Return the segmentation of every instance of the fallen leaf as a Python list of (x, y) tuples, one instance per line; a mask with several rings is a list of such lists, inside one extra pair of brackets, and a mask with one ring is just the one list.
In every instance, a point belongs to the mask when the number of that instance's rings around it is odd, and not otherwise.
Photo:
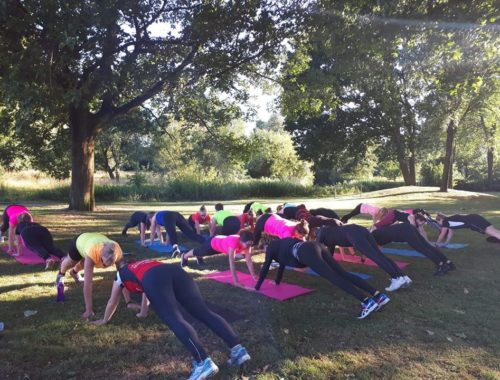
[(466, 288), (464, 288), (464, 294), (469, 294), (469, 290)]
[(430, 330), (426, 330), (427, 334), (431, 336), (433, 336), (435, 333), (434, 332)]
[(456, 312), (456, 313), (464, 315), (465, 313), (466, 315), (466, 312), (462, 310), (456, 309), (452, 309), (452, 311)]
[(289, 330), (288, 329), (284, 329), (283, 331), (285, 334), (289, 334)]
[(455, 333), (454, 335), (460, 338), (465, 339), (467, 338), (466, 334), (462, 333)]
[(266, 365), (262, 368), (262, 372), (266, 372), (270, 365), (268, 364)]
[(25, 310), (24, 312), (24, 316), (26, 317), (30, 317), (37, 314), (39, 312), (35, 310)]
[(453, 339), (450, 337), (445, 338), (450, 342), (453, 342)]

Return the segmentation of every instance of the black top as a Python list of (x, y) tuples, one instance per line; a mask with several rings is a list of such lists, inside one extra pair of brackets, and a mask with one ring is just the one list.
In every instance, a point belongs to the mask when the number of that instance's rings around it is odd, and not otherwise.
[(286, 238), (272, 241), (268, 246), (266, 251), (265, 260), (260, 272), (259, 279), (255, 287), (256, 290), (259, 290), (268, 273), (271, 264), (273, 260), (279, 263), (279, 268), (275, 279), (276, 284), (280, 284), (286, 266), (298, 268), (303, 268), (307, 266), (298, 261), (292, 254), (292, 249), (295, 244), (302, 241), (298, 239), (289, 237), (291, 238)]
[(16, 235), (20, 235), (25, 228), (29, 227), (40, 226), (38, 223), (28, 222), (21, 222), (16, 225), (15, 233)]
[(297, 208), (299, 208), (296, 206), (288, 206), (283, 209), (283, 214), (282, 212), (283, 217), (287, 219), (292, 220), (296, 219)]
[(319, 229), (316, 239), (319, 243), (326, 245), (329, 249), (333, 250), (335, 246), (346, 247), (353, 246), (352, 242), (355, 238), (369, 235), (369, 231), (365, 228), (361, 226), (354, 224), (348, 224), (341, 226), (324, 226)]

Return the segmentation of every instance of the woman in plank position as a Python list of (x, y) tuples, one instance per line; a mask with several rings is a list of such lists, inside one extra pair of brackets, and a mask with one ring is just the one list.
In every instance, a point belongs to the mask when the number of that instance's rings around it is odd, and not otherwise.
[(412, 248), (421, 253), (435, 263), (437, 269), (435, 275), (442, 275), (455, 269), (455, 265), (440, 251), (428, 242), (419, 232), (414, 226), (406, 223), (399, 223), (388, 226), (382, 227), (373, 231), (371, 233), (378, 245), (382, 246), (392, 242), (407, 242)]
[(16, 204), (11, 204), (5, 208), (2, 217), (2, 224), (0, 228), (0, 235), (3, 235), (8, 229), (8, 253), (16, 254), (17, 252), (15, 241), (15, 230), (18, 223), (20, 219), (24, 221), (25, 219), (32, 222), (33, 220), (28, 208), (22, 205)]
[(140, 234), (141, 246), (146, 247), (145, 239), (146, 237), (146, 231), (150, 229), (151, 223), (151, 218), (154, 216), (155, 212), (151, 212), (147, 213), (145, 212), (139, 211), (133, 213), (124, 227), (122, 231), (122, 235), (126, 236), (128, 229), (134, 227), (138, 226)]
[[(39, 224), (26, 221), (18, 223), (15, 232), (20, 238), (18, 241), (18, 246), (20, 249), (20, 244), (21, 242), (28, 248), (44, 260), (46, 265), (46, 270), (57, 262), (51, 256), (61, 259), (65, 256), (64, 252), (59, 248), (55, 247), (53, 238), (48, 229)], [(19, 255), (22, 255), (22, 250), (19, 249)]]
[(200, 246), (181, 255), (181, 266), (183, 267), (188, 265), (188, 259), (195, 256), (199, 264), (204, 264), (203, 257), (210, 256), (217, 254), (223, 253), (228, 255), (230, 269), (233, 279), (235, 285), (243, 287), (238, 280), (235, 265), (235, 254), (240, 253), (244, 254), (247, 267), (254, 280), (256, 281), (257, 277), (254, 271), (252, 259), (251, 260), (253, 237), (253, 232), (246, 230), (241, 230), (238, 235), (231, 235), (227, 236), (223, 235), (217, 235), (207, 240)]
[(345, 247), (352, 246), (357, 249), (360, 253), (374, 261), (378, 266), (391, 276), (391, 284), (384, 290), (389, 291), (395, 291), (402, 287), (409, 286), (412, 281), (395, 263), (381, 252), (374, 238), (367, 229), (361, 226), (353, 224), (348, 224), (337, 227), (333, 226), (321, 227), (316, 234), (316, 241), (323, 244), (333, 251), (337, 245)]
[(56, 278), (56, 285), (63, 281), (66, 272), (70, 269), (70, 274), (77, 283), (81, 282), (78, 273), (83, 267), (84, 271), (84, 283), (83, 290), (85, 305), (85, 312), (81, 315), (84, 320), (94, 315), (93, 309), (92, 290), (92, 283), (94, 268), (107, 268), (122, 258), (123, 254), (119, 245), (102, 234), (96, 233), (82, 233), (71, 243), (68, 254), (61, 263), (60, 270)]
[(255, 288), (258, 291), (267, 275), (272, 261), (280, 263), (275, 282), (277, 286), (280, 283), (285, 269), (288, 266), (299, 268), (309, 267), (321, 276), (333, 284), (354, 297), (361, 302), (361, 311), (357, 318), (362, 319), (366, 317), (372, 312), (379, 309), (384, 305), (390, 301), (389, 297), (381, 293), (367, 282), (355, 275), (347, 272), (335, 261), (327, 248), (323, 245), (315, 241), (305, 241), (295, 238), (284, 238), (286, 239), (275, 240), (270, 243), (267, 248), (265, 261), (261, 269), (260, 276)]
[(240, 344), (240, 340), (226, 320), (208, 308), (196, 284), (187, 273), (177, 265), (160, 263), (154, 260), (145, 260), (127, 264), (123, 260), (117, 263), (117, 273), (105, 311), (103, 318), (92, 323), (96, 325), (104, 325), (110, 321), (118, 306), (122, 293), (142, 293), (141, 309), (137, 317), (146, 318), (149, 304), (163, 322), (169, 327), (193, 357), (193, 370), (188, 380), (201, 380), (210, 377), (218, 372), (218, 367), (207, 354), (199, 339), (194, 327), (185, 319), (180, 310), (178, 304), (182, 305), (185, 310), (195, 318), (202, 322), (225, 342), (230, 349), (227, 364), (231, 366), (238, 366), (249, 360), (250, 356), (245, 348)]
[(488, 235), (492, 238), (496, 239), (496, 241), (492, 239), (488, 239), (488, 241), (496, 242), (500, 242), (500, 230), (496, 229), (490, 222), (480, 215), (476, 214), (455, 214), (450, 216), (440, 213), (438, 213), (436, 217), (436, 221), (441, 228), (439, 236), (435, 245), (445, 247), (450, 241), (453, 235), (453, 231), (459, 229), (470, 229), (473, 231)]
[[(179, 212), (171, 211), (160, 211), (155, 213), (151, 219), (151, 225), (150, 244), (153, 245), (155, 237), (155, 235), (159, 235), (161, 244), (166, 244), (171, 243), (173, 248), (173, 255), (174, 257), (181, 254), (178, 244), (178, 239), (176, 231), (176, 225), (188, 239), (201, 243), (205, 241), (204, 237), (196, 233), (189, 225), (185, 218)], [(161, 229), (162, 225), (165, 229), (167, 234), (167, 239), (164, 243)]]

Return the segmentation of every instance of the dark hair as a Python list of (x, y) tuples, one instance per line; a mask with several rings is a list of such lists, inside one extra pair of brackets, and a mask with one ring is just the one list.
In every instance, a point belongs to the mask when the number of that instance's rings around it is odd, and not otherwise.
[(199, 210), (199, 211), (206, 212), (206, 208), (205, 205), (202, 205)]
[(215, 206), (215, 210), (218, 211), (222, 210), (224, 209), (224, 205), (221, 203), (216, 203)]
[(281, 212), (284, 208), (284, 206), (285, 205), (281, 204), (276, 207), (277, 213), (280, 213), (280, 210)]
[(428, 221), (426, 217), (421, 214), (418, 213), (414, 215), (415, 220), (418, 221), (422, 222), (427, 223), (427, 221)]
[(269, 207), (265, 209), (265, 213), (272, 213), (272, 209), (273, 208)]
[(152, 211), (148, 213), (148, 217), (151, 218), (155, 215), (156, 212)]
[(301, 235), (306, 236), (310, 233), (309, 224), (305, 219), (303, 219), (299, 221), (295, 227), (295, 232), (296, 232)]
[(252, 231), (248, 230), (242, 230), (239, 232), (240, 240), (241, 241), (253, 241), (254, 239), (254, 235)]
[(23, 214), (18, 215), (17, 219), (19, 223), (25, 222), (28, 223), (32, 221), (32, 218), (30, 214), (26, 212), (22, 213)]

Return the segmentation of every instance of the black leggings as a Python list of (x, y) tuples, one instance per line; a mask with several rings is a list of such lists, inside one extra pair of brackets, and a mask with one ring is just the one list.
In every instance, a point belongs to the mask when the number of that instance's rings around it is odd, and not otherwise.
[(308, 221), (310, 229), (311, 228), (315, 228), (325, 226), (338, 226), (338, 224), (336, 220), (332, 218), (323, 216), (321, 215), (311, 215), (311, 216)]
[(234, 216), (229, 216), (225, 218), (223, 222), (221, 234), (227, 236), (237, 234), (239, 233), (241, 227), (241, 223), (238, 217)]
[(208, 357), (192, 325), (185, 320), (177, 304), (182, 305), (187, 312), (206, 325), (217, 335), (225, 341), (229, 348), (239, 344), (239, 339), (225, 319), (210, 310), (205, 303), (196, 284), (186, 272), (178, 265), (161, 265), (147, 271), (142, 281), (142, 286), (146, 295), (150, 301), (151, 307), (162, 321), (172, 330), (175, 335), (190, 352), (195, 360), (199, 362)]
[(313, 209), (309, 210), (310, 213), (315, 216), (319, 215), (322, 216), (329, 218), (331, 218), (340, 219), (339, 215), (333, 210), (332, 209), (324, 208), (315, 208), (317, 209)]
[(448, 261), (448, 258), (440, 251), (427, 242), (425, 238), (421, 235), (415, 227), (404, 223), (400, 223), (373, 231), (372, 234), (378, 244), (384, 245), (390, 242), (406, 242), (415, 250), (423, 254), (437, 265)]
[[(382, 269), (388, 273), (393, 279), (401, 276), (405, 276), (404, 272), (396, 265), (396, 263), (384, 255), (380, 250), (373, 236), (364, 228), (360, 228), (356, 225), (347, 225), (342, 227), (345, 231), (347, 239), (351, 242), (352, 246), (365, 256), (369, 258), (377, 264)], [(348, 227), (353, 226), (352, 229)]]
[(257, 245), (259, 242), (263, 233), (266, 221), (270, 218), (272, 214), (264, 214), (257, 219), (254, 230), (254, 240), (253, 245)]
[(359, 277), (346, 271), (333, 259), (331, 254), (325, 246), (315, 242), (304, 242), (297, 251), (298, 260), (303, 264), (308, 266), (322, 277), (326, 279), (346, 292), (350, 294), (362, 302), (368, 297), (358, 289), (362, 289), (371, 295), (375, 294), (377, 290), (368, 283)]
[(143, 220), (144, 214), (143, 212), (134, 212), (131, 216), (129, 220), (124, 227), (122, 231), (122, 234), (126, 234), (128, 229), (133, 227), (140, 226), (140, 224)]
[(341, 218), (341, 221), (345, 223), (351, 218), (360, 214), (361, 210), (361, 205), (363, 204), (358, 204), (351, 212), (345, 215)]
[(180, 213), (170, 211), (165, 213), (163, 217), (163, 225), (165, 228), (171, 244), (177, 244), (178, 240), (176, 230), (176, 226), (181, 230), (186, 237), (190, 239), (198, 242), (202, 244), (205, 240), (203, 236), (199, 235), (191, 228), (186, 220)]
[(38, 226), (29, 226), (23, 229), (20, 235), (28, 248), (33, 251), (42, 258), (46, 261), (52, 255), (57, 257), (61, 259), (65, 256), (64, 252), (58, 248), (54, 246), (53, 238), (48, 229), (42, 226), (36, 225)]

